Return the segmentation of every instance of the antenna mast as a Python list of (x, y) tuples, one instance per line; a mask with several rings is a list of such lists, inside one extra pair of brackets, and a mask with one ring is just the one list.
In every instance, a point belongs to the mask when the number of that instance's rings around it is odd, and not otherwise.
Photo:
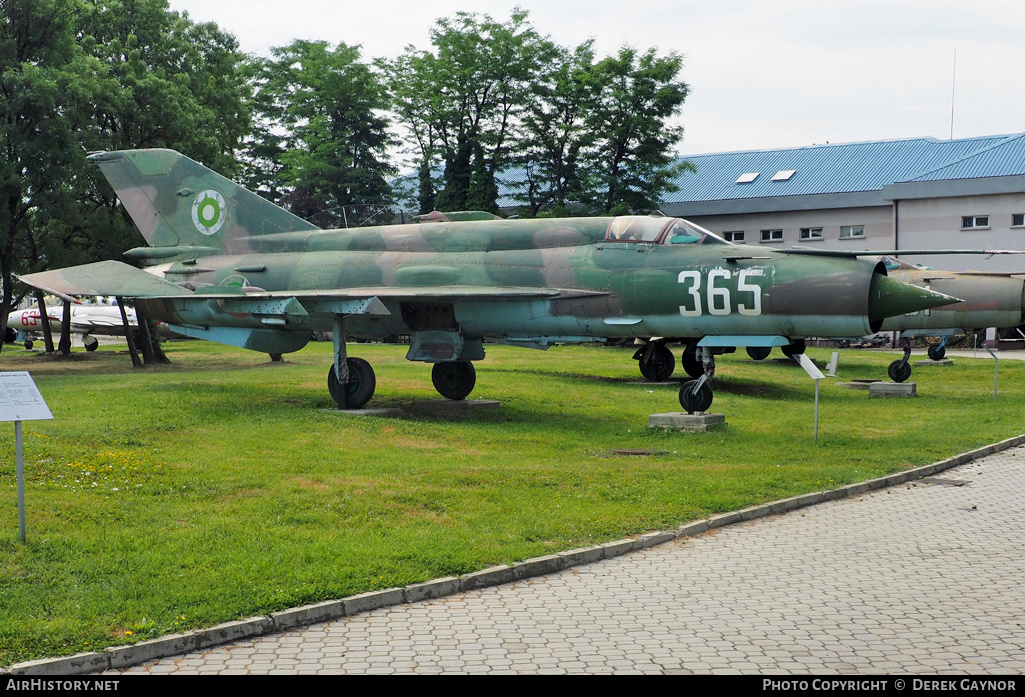
[(956, 79), (956, 49), (955, 47), (953, 57), (952, 84), (951, 111), (950, 136), (951, 141), (953, 139), (954, 119), (954, 103)]

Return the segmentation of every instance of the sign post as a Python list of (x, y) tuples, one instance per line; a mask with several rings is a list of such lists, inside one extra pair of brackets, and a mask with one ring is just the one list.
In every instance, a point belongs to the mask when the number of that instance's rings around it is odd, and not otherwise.
[(815, 365), (812, 360), (803, 354), (795, 354), (794, 358), (815, 382), (815, 399), (814, 422), (814, 440), (817, 441), (818, 432), (819, 410), (819, 388), (820, 380), (825, 377), (818, 369)]
[(26, 523), (23, 454), (22, 421), (31, 420), (49, 420), (53, 417), (27, 370), (17, 372), (0, 372), (0, 421), (15, 422), (15, 437), (17, 494), (19, 514), (19, 538), (23, 544), (26, 540)]

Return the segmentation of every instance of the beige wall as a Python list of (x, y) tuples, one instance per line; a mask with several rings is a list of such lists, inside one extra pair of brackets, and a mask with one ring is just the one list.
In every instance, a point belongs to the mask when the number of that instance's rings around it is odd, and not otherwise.
[[(911, 249), (1000, 249), (1025, 250), (1025, 226), (1012, 228), (1012, 214), (1025, 214), (1025, 193), (904, 200), (885, 206), (688, 217), (692, 221), (718, 234), (730, 231), (744, 231), (746, 245), (785, 248), (797, 244), (826, 249), (856, 250)], [(951, 271), (976, 270), (1025, 273), (1025, 254), (986, 257), (978, 255), (954, 255), (904, 256), (905, 260)], [(990, 228), (961, 230), (962, 216), (989, 215)], [(840, 239), (840, 227), (847, 225), (865, 225), (865, 238)], [(783, 229), (783, 242), (761, 243), (759, 234), (764, 229)], [(823, 228), (823, 241), (800, 240), (800, 228)], [(894, 216), (898, 217), (896, 239), (894, 233)]]
[[(870, 207), (712, 216), (693, 216), (688, 219), (718, 234), (728, 231), (745, 231), (745, 244), (758, 246), (763, 244), (768, 248), (784, 248), (799, 244), (830, 249), (854, 250), (891, 248), (893, 244), (892, 235), (892, 206), (887, 206)], [(841, 226), (861, 225), (865, 226), (865, 238), (840, 239)], [(760, 232), (764, 229), (783, 229), (783, 242), (760, 243)], [(800, 228), (823, 228), (823, 241), (800, 240)]]
[[(1025, 214), (1025, 193), (908, 200), (898, 202), (899, 219), (898, 240), (901, 249), (973, 249), (977, 248), (1025, 250), (1025, 227), (1011, 227), (1012, 214)], [(996, 256), (989, 258), (978, 256), (954, 255), (950, 256), (907, 256), (905, 260), (951, 271), (977, 270), (1025, 272), (1025, 255)], [(989, 215), (989, 228), (961, 230), (962, 216)]]

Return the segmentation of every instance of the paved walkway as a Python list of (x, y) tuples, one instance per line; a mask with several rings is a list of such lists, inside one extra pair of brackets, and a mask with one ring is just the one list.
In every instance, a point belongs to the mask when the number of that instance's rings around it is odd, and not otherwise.
[(409, 605), (389, 607), (302, 629), (154, 662), (123, 671), (184, 674), (333, 673), (780, 673), (1025, 673), (1025, 448), (1018, 447), (941, 474), (940, 479), (963, 485), (918, 482), (734, 526), (540, 578)]

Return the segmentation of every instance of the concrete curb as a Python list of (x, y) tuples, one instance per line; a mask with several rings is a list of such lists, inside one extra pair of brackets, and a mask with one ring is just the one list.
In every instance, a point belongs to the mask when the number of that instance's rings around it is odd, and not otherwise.
[(95, 673), (137, 665), (147, 661), (335, 619), (382, 607), (431, 599), (548, 574), (682, 538), (694, 537), (716, 528), (787, 512), (828, 501), (841, 499), (918, 480), (986, 456), (1025, 444), (1025, 435), (1020, 435), (924, 466), (831, 490), (805, 494), (691, 522), (673, 530), (652, 532), (640, 536), (534, 558), (508, 565), (499, 565), (458, 577), (447, 577), (398, 588), (385, 589), (273, 613), (269, 615), (225, 623), (211, 628), (167, 636), (126, 646), (109, 647), (103, 651), (18, 663), (0, 674), (44, 676)]

